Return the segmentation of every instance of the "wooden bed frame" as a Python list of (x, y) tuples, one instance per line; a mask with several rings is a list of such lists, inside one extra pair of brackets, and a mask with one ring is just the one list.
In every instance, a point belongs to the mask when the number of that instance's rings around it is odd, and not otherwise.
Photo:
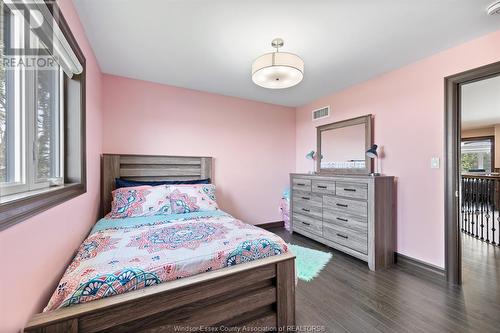
[[(218, 328), (246, 326), (247, 332), (268, 330), (293, 331), (295, 324), (295, 257), (290, 253), (254, 261), (165, 283), (115, 296), (34, 315), (25, 328), (25, 332), (53, 333), (100, 332), (191, 332), (208, 327)], [(199, 179), (212, 178), (212, 159), (208, 157), (191, 157), (120, 155), (105, 154), (102, 158), (102, 183), (101, 187), (102, 201), (102, 215), (109, 210), (111, 202), (111, 192), (114, 188), (115, 178), (142, 180)]]

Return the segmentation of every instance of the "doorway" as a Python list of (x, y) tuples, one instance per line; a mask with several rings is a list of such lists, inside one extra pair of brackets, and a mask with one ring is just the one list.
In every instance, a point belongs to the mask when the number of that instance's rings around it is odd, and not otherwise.
[[(463, 98), (467, 90), (477, 83), (496, 78), (500, 76), (500, 62), (499, 62), (445, 78), (446, 107), (445, 112), (445, 267), (447, 281), (452, 284), (462, 284), (462, 238), (464, 233), (483, 242), (487, 239), (489, 244), (492, 236), (500, 227), (497, 222), (497, 216), (493, 221), (493, 214), (490, 210), (494, 212), (498, 209), (498, 204), (491, 202), (496, 200), (495, 193), (496, 189), (495, 181), (489, 178), (500, 166), (495, 166), (491, 154), (495, 154), (495, 139), (488, 135), (475, 136), (471, 135), (462, 141), (463, 110), (464, 106)], [(469, 122), (470, 129), (476, 125)], [(488, 217), (488, 226), (484, 223)], [(498, 239), (492, 246), (497, 246)], [(461, 203), (470, 204), (464, 207)], [(492, 222), (497, 224), (492, 226)]]

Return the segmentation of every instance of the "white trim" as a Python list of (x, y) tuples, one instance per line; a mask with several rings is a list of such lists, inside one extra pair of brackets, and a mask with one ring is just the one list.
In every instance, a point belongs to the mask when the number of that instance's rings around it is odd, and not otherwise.
[[(27, 181), (26, 158), (26, 134), (27, 130), (25, 97), (25, 69), (17, 68), (14, 74), (14, 83), (15, 87), (14, 94), (15, 112), (14, 123), (15, 141), (13, 146), (15, 165), (15, 171), (14, 182), (0, 184), (0, 195), (2, 196), (29, 191), (29, 185)], [(17, 13), (12, 11), (11, 22), (11, 42), (16, 47), (24, 43), (24, 19)], [(7, 154), (6, 158), (10, 157)]]
[(53, 55), (56, 60), (70, 78), (75, 74), (79, 74), (83, 72), (83, 67), (76, 56), (53, 17), (44, 1), (45, 0), (23, 0), (23, 2), (36, 4), (37, 8), (43, 16), (43, 20), (49, 23), (50, 27), (42, 24), (44, 34), (52, 37), (53, 45)]
[(65, 150), (64, 152), (65, 144), (65, 130), (64, 126), (65, 122), (64, 113), (64, 94), (65, 88), (64, 75), (64, 71), (60, 70), (59, 105), (59, 147), (59, 156), (60, 154), (59, 163), (60, 161), (59, 168), (59, 179), (61, 179), (64, 184), (64, 179), (65, 173), (64, 175), (65, 166), (64, 162)]

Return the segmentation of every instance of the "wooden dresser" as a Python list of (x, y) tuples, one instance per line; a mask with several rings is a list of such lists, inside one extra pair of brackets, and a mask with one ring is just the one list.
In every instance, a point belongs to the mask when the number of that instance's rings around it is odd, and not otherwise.
[(385, 268), (394, 263), (395, 237), (395, 227), (393, 219), (394, 200), (393, 195), (394, 177), (382, 176), (325, 176), (306, 174), (291, 174), (291, 218), (292, 230), (317, 241), (367, 262), (371, 270)]

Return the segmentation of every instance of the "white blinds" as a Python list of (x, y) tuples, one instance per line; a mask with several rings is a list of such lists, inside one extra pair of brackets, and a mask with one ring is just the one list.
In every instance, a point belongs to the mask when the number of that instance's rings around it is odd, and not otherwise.
[(68, 77), (72, 78), (73, 75), (82, 73), (83, 68), (77, 57), (57, 24), (55, 19), (43, 0), (2, 0), (12, 10), (22, 10), (25, 18), (30, 27), (32, 32), (46, 45), (48, 50), (64, 71)]

